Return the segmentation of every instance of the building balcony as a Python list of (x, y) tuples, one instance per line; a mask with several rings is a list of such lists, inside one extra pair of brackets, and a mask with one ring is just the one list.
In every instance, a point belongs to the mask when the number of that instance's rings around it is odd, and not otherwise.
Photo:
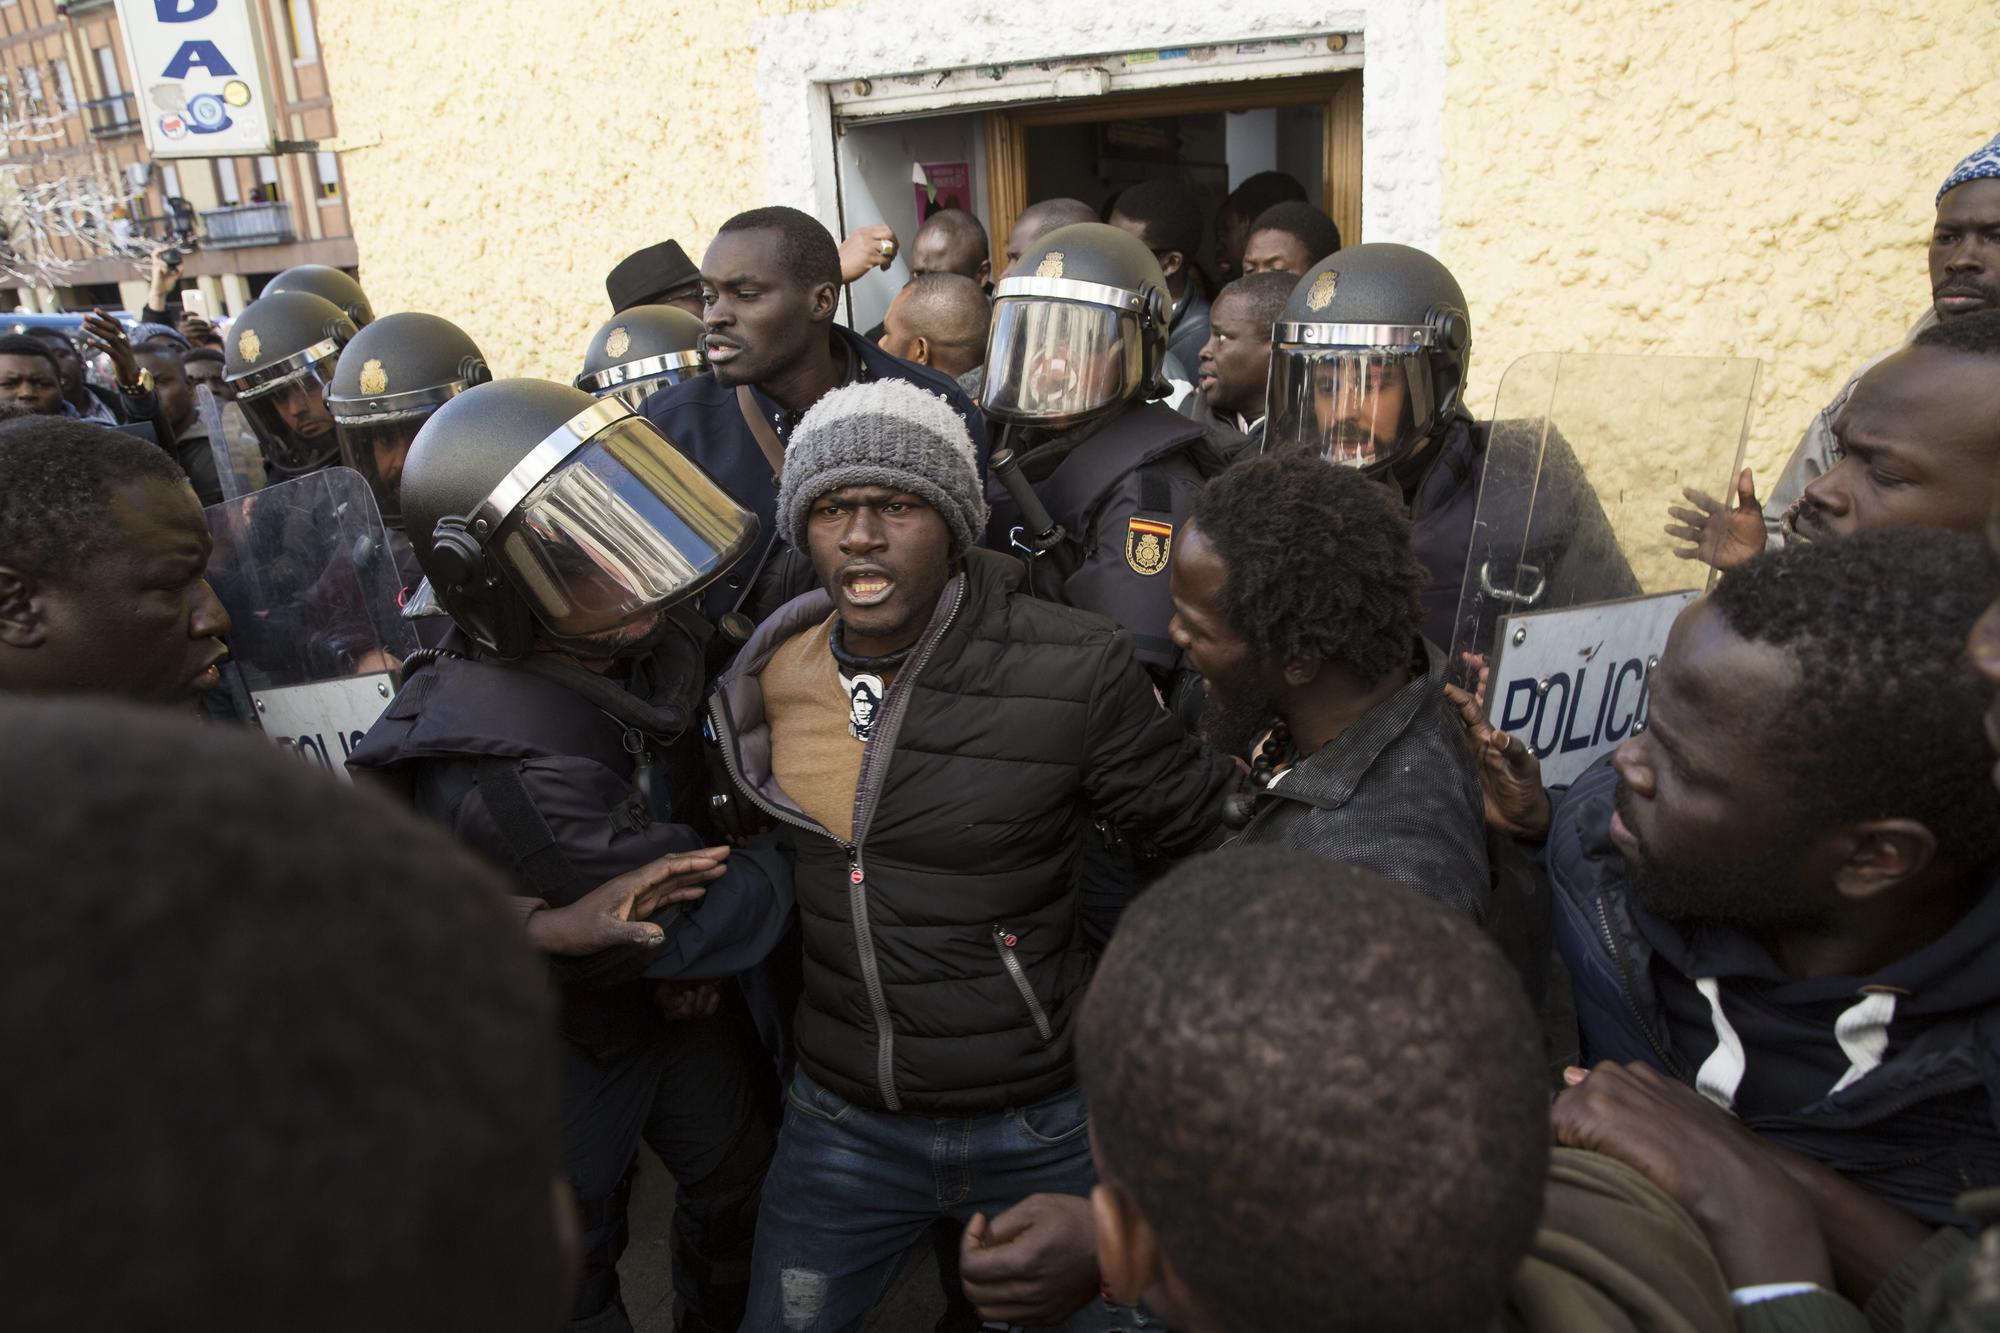
[(201, 214), (204, 232), (203, 244), (210, 250), (290, 243), (296, 238), (290, 206), (281, 202), (249, 204), (203, 210)]
[(83, 102), (81, 106), (90, 135), (94, 138), (103, 139), (138, 133), (141, 127), (136, 115), (136, 99), (128, 92)]

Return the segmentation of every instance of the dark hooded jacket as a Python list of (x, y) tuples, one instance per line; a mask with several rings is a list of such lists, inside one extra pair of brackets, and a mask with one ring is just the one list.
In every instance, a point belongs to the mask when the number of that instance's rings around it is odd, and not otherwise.
[(1759, 1135), (1825, 1164), (1930, 1226), (1970, 1225), (1952, 1205), (1959, 1192), (2000, 1183), (2000, 918), (2000, 887), (1991, 887), (1948, 934), (1871, 976), (1793, 979), (1746, 932), (1716, 923), (1668, 922), (1630, 900), (1624, 860), (1608, 837), (1617, 777), (1606, 761), (1585, 772), (1555, 809), (1547, 850), (1558, 943), (1575, 988), (1584, 1059), (1645, 1062), (1690, 1084), (1734, 1083), (1733, 1113)]
[(789, 833), (805, 954), (805, 986), (794, 1031), (800, 1062), (810, 1077), (850, 1102), (885, 1110), (965, 1116), (1035, 1103), (1073, 1086), (1070, 1035), (1092, 964), (1079, 919), (1078, 862), (1093, 817), (1102, 818), (1177, 855), (1213, 842), (1235, 770), (1201, 749), (1161, 708), (1124, 632), (1104, 619), (1028, 596), (1019, 560), (974, 549), (947, 585), (925, 633), (890, 685), (863, 755), (850, 843), (825, 830), (781, 790), (773, 776), (761, 673), (781, 644), (825, 620), (833, 607), (823, 590), (803, 596), (768, 618), (717, 685), (709, 717), (734, 778)]

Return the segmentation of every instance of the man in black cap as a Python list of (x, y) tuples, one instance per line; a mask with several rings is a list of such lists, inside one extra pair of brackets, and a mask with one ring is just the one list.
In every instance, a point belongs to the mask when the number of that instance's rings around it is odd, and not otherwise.
[(677, 306), (698, 316), (702, 313), (699, 272), (677, 241), (670, 239), (636, 251), (618, 263), (606, 277), (606, 288), (615, 314), (636, 306), (658, 304)]

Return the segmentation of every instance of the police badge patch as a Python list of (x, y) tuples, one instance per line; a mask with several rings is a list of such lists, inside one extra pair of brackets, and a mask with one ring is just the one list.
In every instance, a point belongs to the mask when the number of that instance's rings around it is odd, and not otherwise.
[(1065, 259), (1063, 252), (1051, 251), (1039, 261), (1034, 276), (1038, 278), (1060, 278), (1064, 275)]
[(238, 339), (238, 348), (240, 359), (249, 362), (256, 362), (261, 352), (261, 340), (254, 329), (244, 329)]
[(1320, 274), (1314, 282), (1307, 295), (1307, 305), (1310, 310), (1317, 312), (1324, 310), (1331, 304), (1337, 289), (1337, 272), (1329, 270)]
[(388, 379), (386, 371), (380, 361), (376, 359), (365, 360), (360, 376), (359, 385), (362, 393), (366, 395), (379, 395), (385, 393), (388, 387)]
[(1156, 575), (1166, 569), (1169, 560), (1173, 529), (1170, 524), (1134, 517), (1129, 519), (1125, 555), (1129, 567), (1136, 573), (1143, 576)]
[(624, 326), (619, 326), (612, 329), (606, 339), (605, 350), (606, 354), (615, 358), (623, 357), (630, 347), (630, 334)]

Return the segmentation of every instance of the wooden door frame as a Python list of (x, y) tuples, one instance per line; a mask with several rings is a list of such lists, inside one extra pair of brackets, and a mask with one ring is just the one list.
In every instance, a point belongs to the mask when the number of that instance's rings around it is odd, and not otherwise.
[(1361, 241), (1362, 131), (1362, 71), (1350, 70), (1267, 81), (1246, 81), (1143, 90), (1054, 103), (990, 109), (984, 113), (987, 178), (987, 222), (997, 270), (1004, 266), (1006, 239), (1020, 213), (1027, 205), (1026, 133), (1029, 128), (1122, 118), (1213, 113), (1246, 108), (1312, 106), (1323, 107), (1324, 197), (1320, 204), (1337, 224), (1344, 245)]

